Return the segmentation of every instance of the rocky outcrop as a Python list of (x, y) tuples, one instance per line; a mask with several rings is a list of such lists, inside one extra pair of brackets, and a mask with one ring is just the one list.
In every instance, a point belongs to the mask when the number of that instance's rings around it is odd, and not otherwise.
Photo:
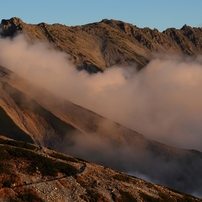
[(9, 20), (4, 20), (4, 18), (1, 22), (1, 27), (3, 30), (3, 32), (1, 34), (4, 36), (9, 36), (13, 37), (16, 33), (17, 35), (17, 32), (23, 30), (23, 24), (24, 24), (22, 20), (18, 18), (12, 18)]

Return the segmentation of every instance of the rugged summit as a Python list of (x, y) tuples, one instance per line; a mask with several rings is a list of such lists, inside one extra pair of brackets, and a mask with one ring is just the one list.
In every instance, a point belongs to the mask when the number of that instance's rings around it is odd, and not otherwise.
[(170, 28), (160, 33), (157, 29), (139, 28), (131, 24), (120, 21), (104, 19), (100, 22), (88, 24), (80, 26), (69, 26), (58, 24), (59, 23), (50, 25), (45, 23), (40, 23), (36, 25), (24, 23), (20, 18), (11, 18), (10, 20), (1, 20), (2, 34), (5, 37), (13, 37), (16, 33), (21, 32), (26, 33), (29, 40), (32, 41), (39, 39), (48, 41), (54, 44), (55, 48), (63, 51), (71, 55), (76, 65), (80, 69), (84, 68), (91, 72), (102, 71), (105, 69), (114, 65), (121, 65), (125, 66), (136, 63), (139, 68), (143, 68), (152, 57), (152, 53), (162, 52), (183, 54), (190, 55), (196, 55), (201, 53), (202, 49), (202, 28), (193, 28), (185, 25), (180, 29)]

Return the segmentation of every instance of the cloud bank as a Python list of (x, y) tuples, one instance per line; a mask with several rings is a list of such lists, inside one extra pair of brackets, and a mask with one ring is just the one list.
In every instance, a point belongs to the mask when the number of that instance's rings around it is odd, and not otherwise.
[(154, 59), (141, 71), (137, 72), (135, 67), (112, 67), (101, 73), (90, 75), (84, 70), (78, 72), (76, 68), (70, 61), (70, 56), (65, 53), (51, 49), (49, 44), (43, 43), (39, 41), (31, 45), (27, 43), (24, 35), (20, 35), (12, 39), (0, 39), (0, 64), (32, 82), (79, 105), (89, 109), (103, 116), (115, 121), (140, 133), (151, 139), (178, 147), (198, 150), (202, 151), (202, 103), (202, 81), (201, 77), (202, 73), (202, 57), (200, 56), (194, 58), (171, 55), (156, 55)]

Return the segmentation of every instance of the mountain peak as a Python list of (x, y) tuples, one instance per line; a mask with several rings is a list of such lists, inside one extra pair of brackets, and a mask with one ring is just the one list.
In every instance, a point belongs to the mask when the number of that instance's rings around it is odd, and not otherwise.
[(6, 25), (10, 23), (11, 24), (13, 24), (18, 25), (23, 23), (23, 22), (20, 18), (16, 17), (13, 17), (9, 19), (2, 19), (1, 24), (2, 24)]
[(192, 29), (191, 27), (186, 24), (184, 24), (182, 28), (179, 30), (183, 30)]
[(14, 17), (13, 17), (9, 19), (2, 19), (1, 24), (2, 29), (3, 27), (3, 35), (6, 36), (12, 36), (17, 32), (15, 31), (22, 30), (23, 28), (24, 23), (20, 18)]

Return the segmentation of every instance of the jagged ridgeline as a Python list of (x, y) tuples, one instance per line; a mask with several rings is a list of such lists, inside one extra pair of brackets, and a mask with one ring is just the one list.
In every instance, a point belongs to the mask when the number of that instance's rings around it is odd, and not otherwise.
[(32, 42), (37, 39), (48, 41), (54, 44), (55, 48), (63, 51), (71, 55), (73, 61), (79, 69), (85, 69), (92, 73), (93, 72), (102, 71), (109, 67), (116, 65), (126, 66), (133, 64), (137, 64), (137, 68), (140, 69), (148, 63), (152, 57), (152, 53), (160, 52), (184, 54), (189, 55), (197, 55), (202, 53), (202, 28), (194, 28), (184, 25), (181, 29), (169, 28), (162, 32), (160, 32), (156, 29), (143, 28), (139, 28), (131, 24), (120, 21), (104, 19), (100, 22), (93, 23), (80, 26), (70, 26), (62, 25), (57, 23), (52, 25), (44, 23), (37, 24), (37, 25), (24, 23), (20, 18), (12, 18), (10, 20), (1, 20), (2, 36), (7, 37), (13, 37), (20, 32), (27, 34), (29, 40)]

